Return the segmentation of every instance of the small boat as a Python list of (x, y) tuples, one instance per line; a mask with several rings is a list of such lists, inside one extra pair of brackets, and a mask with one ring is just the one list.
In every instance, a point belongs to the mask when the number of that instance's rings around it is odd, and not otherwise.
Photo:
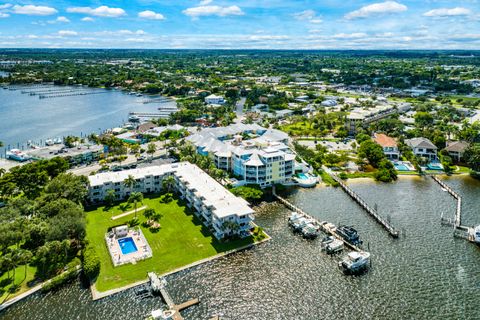
[(45, 144), (46, 146), (50, 146), (54, 145), (54, 141), (51, 139), (47, 139), (46, 141), (45, 139)]
[(168, 320), (173, 319), (174, 316), (176, 312), (175, 310), (168, 310), (158, 309), (153, 311), (152, 310), (150, 317), (146, 318), (149, 320)]
[(53, 139), (54, 144), (61, 144), (63, 141), (63, 139), (59, 137), (55, 137), (57, 138)]
[(300, 218), (304, 216), (296, 212), (291, 212), (291, 213), (288, 219), (288, 224), (291, 225)]
[(370, 259), (370, 252), (358, 252), (354, 251), (349, 253), (339, 264), (339, 266), (345, 273), (349, 273), (351, 274), (359, 272), (365, 270), (368, 266)]
[(358, 233), (353, 227), (349, 226), (340, 226), (336, 229), (336, 233), (341, 237), (347, 242), (351, 244), (356, 246), (362, 244), (362, 241), (360, 241)]
[(478, 226), (474, 229), (474, 240), (476, 244), (480, 245), (480, 225)]
[(325, 250), (327, 254), (332, 254), (343, 251), (344, 246), (344, 242), (332, 236), (328, 236), (323, 239), (321, 244), (323, 249)]
[(130, 122), (135, 123), (140, 122), (140, 117), (139, 117), (135, 115), (131, 115), (131, 117), (130, 115), (128, 119), (129, 121)]
[(8, 160), (9, 159), (22, 162), (30, 160), (31, 158), (30, 156), (18, 149), (11, 149), (11, 150), (6, 152), (6, 156)]
[(301, 232), (302, 229), (308, 224), (312, 222), (314, 222), (310, 220), (305, 217), (301, 217), (298, 219), (291, 225), (294, 231), (297, 232)]
[(318, 228), (314, 225), (312, 223), (308, 223), (307, 225), (302, 228), (301, 232), (304, 238), (311, 239), (315, 239), (318, 235)]

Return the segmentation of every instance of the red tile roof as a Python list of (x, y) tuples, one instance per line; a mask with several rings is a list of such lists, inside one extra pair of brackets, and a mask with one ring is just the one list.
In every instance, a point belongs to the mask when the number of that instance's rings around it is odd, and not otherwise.
[(386, 147), (397, 147), (397, 143), (395, 139), (384, 134), (380, 134), (375, 134), (374, 139), (375, 142), (381, 146), (385, 148)]

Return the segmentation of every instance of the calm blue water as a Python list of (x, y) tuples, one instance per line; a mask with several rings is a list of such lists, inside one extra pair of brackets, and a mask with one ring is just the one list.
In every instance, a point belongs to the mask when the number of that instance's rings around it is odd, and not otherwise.
[[(134, 111), (155, 112), (160, 105), (154, 104), (142, 104), (143, 97), (138, 97), (114, 90), (94, 89), (87, 89), (91, 91), (100, 91), (104, 93), (97, 94), (46, 99), (41, 99), (37, 96), (31, 96), (27, 94), (22, 94), (20, 90), (13, 91), (0, 89), (0, 117), (1, 121), (0, 130), (0, 139), (6, 147), (16, 148), (24, 146), (29, 139), (38, 142), (59, 136), (74, 135), (85, 135), (121, 125), (128, 119), (128, 113)], [(54, 87), (62, 90), (68, 87)], [(0, 155), (4, 151), (0, 149)]]
[(126, 237), (128, 238), (123, 238), (118, 240), (121, 250), (124, 255), (132, 253), (138, 251), (133, 239), (130, 237)]

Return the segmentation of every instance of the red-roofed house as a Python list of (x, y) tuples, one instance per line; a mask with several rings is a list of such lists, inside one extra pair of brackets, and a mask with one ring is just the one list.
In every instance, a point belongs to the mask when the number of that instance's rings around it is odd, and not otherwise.
[(395, 139), (384, 134), (379, 133), (375, 133), (374, 136), (374, 141), (381, 146), (386, 157), (390, 160), (399, 160), (400, 158), (400, 153), (398, 147), (398, 145)]

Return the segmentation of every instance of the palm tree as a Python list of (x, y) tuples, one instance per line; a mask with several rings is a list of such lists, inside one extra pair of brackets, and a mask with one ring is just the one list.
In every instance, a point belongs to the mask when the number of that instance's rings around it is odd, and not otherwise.
[(137, 206), (138, 202), (142, 202), (143, 200), (143, 194), (140, 192), (132, 192), (129, 197), (128, 202), (131, 203), (133, 202), (134, 204), (134, 206), (135, 218), (133, 219), (137, 219)]
[(153, 159), (153, 155), (156, 151), (157, 150), (157, 146), (153, 143), (149, 143), (147, 147), (147, 153), (150, 154), (151, 158), (151, 160)]
[(132, 189), (136, 187), (137, 183), (137, 182), (133, 176), (131, 175), (129, 175), (124, 181), (124, 185), (130, 189), (131, 192), (132, 190)]
[(168, 191), (169, 192), (171, 192), (171, 190), (173, 187), (175, 183), (175, 180), (173, 176), (171, 175), (168, 176), (162, 180), (162, 187)]

